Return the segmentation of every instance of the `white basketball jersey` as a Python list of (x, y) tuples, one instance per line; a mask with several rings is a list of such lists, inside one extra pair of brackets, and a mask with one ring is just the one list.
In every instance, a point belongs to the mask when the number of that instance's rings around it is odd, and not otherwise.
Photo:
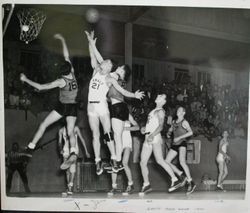
[(108, 92), (109, 88), (106, 82), (106, 76), (108, 75), (101, 75), (98, 71), (92, 78), (89, 85), (88, 101), (106, 101), (106, 96)]
[(161, 108), (157, 108), (153, 110), (149, 113), (147, 120), (146, 128), (145, 132), (147, 133), (151, 133), (154, 132), (159, 125), (159, 120), (156, 114), (154, 113), (159, 110), (164, 110)]

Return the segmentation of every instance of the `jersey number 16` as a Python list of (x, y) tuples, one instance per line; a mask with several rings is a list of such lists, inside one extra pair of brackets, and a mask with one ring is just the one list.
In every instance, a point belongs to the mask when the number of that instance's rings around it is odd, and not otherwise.
[(73, 83), (69, 83), (69, 90), (71, 91), (77, 89), (77, 85), (76, 81), (71, 82)]

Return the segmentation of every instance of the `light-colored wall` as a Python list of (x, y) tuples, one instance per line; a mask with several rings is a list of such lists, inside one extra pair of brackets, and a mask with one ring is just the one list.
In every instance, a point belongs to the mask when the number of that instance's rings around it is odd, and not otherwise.
[[(42, 150), (37, 150), (28, 166), (28, 174), (30, 187), (33, 192), (60, 192), (65, 189), (64, 174), (59, 168), (61, 160), (58, 154), (56, 142), (53, 142)], [(11, 143), (15, 141), (19, 142), (21, 146), (25, 146), (29, 142), (40, 122), (45, 117), (47, 113), (42, 113), (35, 117), (29, 112), (27, 122), (25, 119), (24, 111), (18, 110), (5, 110), (5, 138), (6, 150), (10, 150)], [(216, 154), (217, 154), (218, 140), (214, 140), (211, 142), (207, 141), (204, 137), (200, 137), (201, 143), (201, 156), (200, 163), (190, 165), (191, 172), (194, 179), (198, 184), (201, 180), (202, 176), (206, 173), (213, 179), (216, 179), (217, 175), (217, 167), (215, 162)], [(238, 138), (230, 140), (229, 153), (233, 161), (229, 165), (229, 174), (228, 179), (233, 180), (244, 180), (246, 176), (247, 143), (247, 140)], [(157, 190), (166, 190), (168, 186), (168, 176), (161, 167), (153, 163), (149, 164), (150, 172), (150, 179), (152, 182), (152, 186)], [(47, 130), (40, 143), (44, 143), (49, 140), (56, 137), (59, 126), (56, 123)], [(142, 179), (139, 164), (136, 163), (131, 165), (133, 170), (133, 177), (138, 188), (141, 186)], [(16, 174), (13, 183), (13, 190), (17, 191), (21, 190), (17, 186), (20, 182), (19, 178)], [(87, 146), (91, 146), (91, 141), (87, 141)]]
[(198, 72), (205, 72), (211, 74), (211, 81), (212, 85), (216, 84), (220, 86), (224, 85), (229, 84), (234, 88), (239, 89), (244, 88), (248, 88), (249, 78), (249, 70), (238, 70), (240, 71), (227, 70), (219, 68), (211, 68), (204, 66), (187, 65), (183, 64), (173, 63), (168, 62), (149, 59), (133, 58), (133, 64), (140, 64), (145, 66), (145, 77), (147, 80), (151, 79), (151, 80), (155, 79), (159, 82), (165, 79), (167, 79), (170, 81), (174, 80), (174, 76), (175, 68), (184, 69), (189, 70), (189, 75), (191, 76), (191, 80), (196, 83), (198, 82)]

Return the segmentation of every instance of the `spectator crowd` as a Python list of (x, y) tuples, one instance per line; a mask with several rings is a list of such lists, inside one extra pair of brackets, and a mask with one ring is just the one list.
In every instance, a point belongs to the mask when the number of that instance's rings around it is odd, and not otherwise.
[(133, 108), (132, 110), (135, 117), (139, 123), (143, 123), (146, 121), (147, 115), (154, 107), (154, 101), (157, 93), (165, 93), (167, 96), (167, 104), (165, 105), (166, 117), (165, 127), (162, 135), (166, 134), (168, 127), (175, 118), (176, 109), (180, 106), (186, 107), (186, 118), (190, 123), (195, 135), (204, 135), (210, 142), (214, 138), (221, 135), (223, 130), (227, 129), (232, 137), (236, 136), (243, 137), (247, 137), (248, 107), (248, 89), (241, 89), (237, 90), (231, 88), (231, 85), (220, 86), (207, 83), (199, 86), (189, 81), (186, 83), (178, 84), (174, 81), (161, 83), (161, 84), (143, 80), (141, 81), (137, 80), (135, 84), (133, 90), (144, 90), (146, 95), (142, 102), (137, 101), (133, 104)]
[[(247, 137), (248, 107), (248, 89), (234, 89), (229, 85), (221, 86), (208, 84), (196, 85), (188, 80), (184, 83), (179, 84), (174, 81), (161, 83), (149, 80), (137, 79), (134, 83), (133, 90), (141, 90), (145, 91), (145, 97), (142, 101), (134, 100), (127, 100), (132, 109), (132, 113), (138, 122), (142, 125), (146, 122), (148, 113), (154, 108), (154, 100), (158, 92), (167, 94), (167, 104), (165, 105), (166, 115), (166, 120), (163, 135), (165, 134), (171, 122), (175, 117), (175, 112), (178, 106), (183, 106), (186, 110), (186, 118), (190, 123), (195, 135), (203, 135), (210, 140), (220, 135), (223, 130), (227, 129), (232, 137), (234, 136)], [(53, 91), (45, 94), (39, 94), (29, 87), (22, 85), (19, 79), (19, 74), (23, 71), (23, 67), (19, 65), (14, 67), (7, 61), (4, 65), (4, 99), (6, 108), (25, 109), (32, 109), (36, 112), (49, 110), (54, 106), (53, 100), (56, 100), (57, 92)], [(47, 82), (55, 77), (47, 74), (47, 72), (40, 70), (35, 76), (35, 81), (41, 82)], [(79, 79), (80, 93), (86, 90), (88, 78), (79, 72)], [(81, 103), (85, 101), (80, 98)]]

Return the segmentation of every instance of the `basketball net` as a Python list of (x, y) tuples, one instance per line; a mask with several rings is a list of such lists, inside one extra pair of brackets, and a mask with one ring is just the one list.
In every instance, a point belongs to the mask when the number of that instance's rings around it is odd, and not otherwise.
[(25, 42), (27, 44), (37, 38), (38, 35), (41, 29), (43, 24), (46, 19), (46, 16), (44, 12), (31, 8), (26, 8), (28, 9), (23, 9), (18, 12), (17, 15), (18, 18), (20, 23), (20, 40)]

